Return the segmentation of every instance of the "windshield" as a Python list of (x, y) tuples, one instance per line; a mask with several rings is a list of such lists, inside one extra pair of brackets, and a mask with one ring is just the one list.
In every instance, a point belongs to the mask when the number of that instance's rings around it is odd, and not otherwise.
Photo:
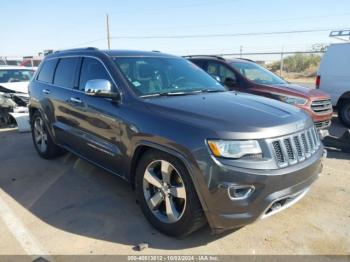
[(34, 73), (34, 71), (33, 70), (19, 69), (1, 69), (0, 72), (0, 83), (20, 82), (26, 82), (30, 81)]
[(263, 67), (259, 65), (254, 63), (240, 62), (232, 62), (231, 65), (243, 75), (248, 79), (258, 84), (286, 84), (287, 82)]
[(116, 57), (113, 59), (124, 75), (127, 78), (135, 92), (140, 96), (147, 96), (159, 94), (188, 94), (203, 91), (225, 91), (224, 87), (198, 67), (187, 60), (178, 58), (150, 57)]

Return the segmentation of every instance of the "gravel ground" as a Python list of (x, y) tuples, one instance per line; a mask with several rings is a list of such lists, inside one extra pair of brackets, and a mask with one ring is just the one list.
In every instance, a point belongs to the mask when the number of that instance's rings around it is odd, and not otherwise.
[[(15, 130), (0, 131), (0, 255), (25, 254), (63, 255), (68, 254), (192, 254), (292, 254), (350, 254), (350, 155), (333, 149), (329, 150), (328, 158), (324, 160), (324, 170), (322, 175), (303, 199), (292, 207), (273, 216), (232, 232), (213, 237), (207, 227), (183, 239), (175, 239), (162, 235), (150, 226), (143, 216), (135, 201), (134, 192), (126, 182), (70, 154), (57, 159), (49, 161), (39, 158), (34, 149), (29, 133), (19, 133)], [(340, 135), (344, 130), (335, 119), (331, 131), (332, 135)], [(142, 251), (136, 251), (133, 246), (146, 241), (150, 247)]]

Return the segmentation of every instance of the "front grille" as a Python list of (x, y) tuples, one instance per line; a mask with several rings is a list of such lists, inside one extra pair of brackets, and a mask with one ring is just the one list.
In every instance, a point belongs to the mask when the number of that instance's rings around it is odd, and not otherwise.
[(310, 157), (317, 151), (321, 144), (320, 139), (318, 133), (314, 127), (313, 127), (296, 134), (291, 135), (269, 140), (270, 147), (277, 164), (280, 168), (295, 164), (301, 162)]
[(332, 106), (331, 100), (329, 99), (325, 99), (327, 100), (319, 100), (313, 101), (311, 105), (311, 109), (317, 114), (321, 114), (319, 115), (331, 113), (333, 111)]
[(315, 122), (315, 125), (317, 129), (323, 129), (328, 128), (331, 124), (331, 120), (325, 120), (327, 121), (323, 121)]

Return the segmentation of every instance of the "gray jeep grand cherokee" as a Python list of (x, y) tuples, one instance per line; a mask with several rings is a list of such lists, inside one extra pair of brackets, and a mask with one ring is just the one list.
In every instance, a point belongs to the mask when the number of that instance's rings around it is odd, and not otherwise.
[(34, 145), (40, 156), (47, 159), (55, 157), (67, 150), (129, 181), (134, 185), (141, 209), (149, 222), (163, 233), (174, 236), (187, 235), (208, 222), (214, 232), (240, 227), (271, 215), (293, 204), (304, 195), (321, 172), (323, 148), (312, 121), (308, 115), (295, 107), (273, 100), (252, 95), (230, 92), (199, 68), (185, 59), (157, 52), (119, 51), (102, 51), (92, 48), (60, 51), (46, 57), (29, 86), (30, 98), (30, 115)]

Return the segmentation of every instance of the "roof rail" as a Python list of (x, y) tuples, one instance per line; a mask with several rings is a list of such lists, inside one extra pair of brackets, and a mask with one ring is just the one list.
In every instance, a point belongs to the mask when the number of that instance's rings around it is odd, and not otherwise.
[(254, 60), (245, 58), (234, 58), (237, 59), (243, 60), (256, 63)]
[(186, 56), (182, 56), (185, 58), (189, 58), (204, 57), (209, 57), (214, 58), (225, 61), (225, 59), (223, 57), (214, 55), (188, 55)]
[(99, 50), (98, 48), (94, 47), (88, 47), (84, 48), (79, 48), (67, 49), (55, 51), (55, 53), (61, 52), (65, 52), (78, 51), (95, 51)]

